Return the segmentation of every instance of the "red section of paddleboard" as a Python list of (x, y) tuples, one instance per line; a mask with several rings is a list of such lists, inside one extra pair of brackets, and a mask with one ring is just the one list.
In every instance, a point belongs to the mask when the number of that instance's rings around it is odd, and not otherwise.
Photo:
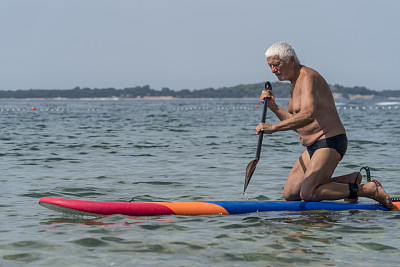
[(123, 202), (101, 201), (95, 201), (79, 200), (67, 199), (48, 197), (44, 197), (39, 200), (39, 203), (43, 202), (68, 208), (85, 212), (106, 215), (118, 214), (127, 215), (143, 216), (166, 215), (173, 215), (176, 213), (168, 207), (161, 204), (156, 203), (144, 202)]

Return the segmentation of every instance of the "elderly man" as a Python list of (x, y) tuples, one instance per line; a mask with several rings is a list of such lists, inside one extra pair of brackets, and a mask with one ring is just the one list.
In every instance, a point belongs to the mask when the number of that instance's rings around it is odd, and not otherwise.
[(377, 179), (361, 185), (361, 173), (357, 172), (342, 176), (332, 178), (335, 169), (347, 150), (347, 142), (346, 131), (339, 117), (331, 91), (325, 79), (316, 71), (301, 64), (293, 48), (285, 42), (280, 42), (272, 45), (266, 52), (267, 61), (272, 71), (280, 81), (291, 81), (290, 100), (287, 111), (276, 104), (272, 91), (263, 91), (260, 98), (262, 103), (267, 96), (269, 100), (269, 108), (281, 121), (275, 124), (260, 123), (256, 129), (258, 135), (261, 131), (268, 134), (280, 131), (294, 130), (298, 133), (301, 144), (307, 148), (298, 159), (290, 173), (283, 191), (283, 197), (287, 200), (301, 200), (310, 201), (333, 200), (347, 198), (355, 200), (358, 196), (371, 198), (379, 202), (388, 208), (394, 208), (391, 199)]

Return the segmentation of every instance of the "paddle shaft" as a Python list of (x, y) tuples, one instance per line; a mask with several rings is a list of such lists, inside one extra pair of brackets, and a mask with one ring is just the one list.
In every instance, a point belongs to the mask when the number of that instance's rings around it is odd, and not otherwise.
[[(259, 134), (258, 145), (257, 143), (256, 159), (260, 159), (261, 150), (263, 139), (263, 132), (260, 132)], [(263, 123), (265, 123), (266, 119), (266, 117), (268, 106), (268, 99), (266, 98), (264, 98), (264, 104), (262, 116), (261, 121)]]
[[(246, 168), (246, 173), (245, 180), (244, 189), (243, 193), (245, 193), (246, 189), (255, 170), (257, 164), (260, 158), (262, 144), (263, 138), (263, 132), (260, 132), (257, 147), (256, 158), (249, 163)], [(265, 123), (268, 106), (268, 98), (264, 98), (264, 106), (261, 121), (263, 123)], [(272, 90), (272, 86), (271, 86), (270, 82), (266, 82), (265, 85), (265, 89), (270, 90)]]

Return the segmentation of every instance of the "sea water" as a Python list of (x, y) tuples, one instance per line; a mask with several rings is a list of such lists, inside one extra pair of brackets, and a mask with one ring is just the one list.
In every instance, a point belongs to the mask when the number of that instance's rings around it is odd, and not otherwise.
[[(282, 190), (291, 167), (304, 149), (293, 131), (275, 133), (264, 137), (260, 161), (244, 197), (243, 190), (246, 166), (255, 156), (258, 137), (255, 133), (255, 128), (261, 119), (262, 105), (255, 100), (146, 100), (88, 101), (78, 100), (52, 101), (0, 100), (1, 143), (0, 158), (0, 208), (0, 266), (260, 266), (396, 266), (400, 260), (400, 212), (375, 211), (305, 212), (270, 212), (239, 215), (175, 216), (137, 217), (119, 215), (96, 217), (79, 217), (46, 209), (37, 203), (40, 198), (46, 196), (91, 200), (134, 201), (282, 200)], [(370, 166), (373, 178), (379, 178), (387, 191), (393, 196), (400, 196), (400, 106), (398, 102), (385, 101), (361, 101), (339, 100), (336, 107), (347, 130), (349, 141), (348, 152), (334, 174), (339, 175), (357, 171), (364, 165)], [(270, 110), (267, 115), (267, 122), (277, 122)], [(283, 106), (287, 106), (287, 99), (277, 101)]]

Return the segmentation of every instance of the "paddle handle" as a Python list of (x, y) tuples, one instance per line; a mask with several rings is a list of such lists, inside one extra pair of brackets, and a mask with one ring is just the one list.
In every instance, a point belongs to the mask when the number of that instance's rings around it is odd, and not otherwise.
[[(256, 155), (256, 159), (260, 159), (261, 150), (263, 138), (263, 132), (260, 132), (258, 141)], [(268, 98), (264, 98), (264, 104), (262, 116), (261, 121), (263, 123), (265, 123), (268, 106)], [(272, 90), (272, 87), (269, 81), (268, 80), (265, 84), (265, 89), (268, 90)]]

